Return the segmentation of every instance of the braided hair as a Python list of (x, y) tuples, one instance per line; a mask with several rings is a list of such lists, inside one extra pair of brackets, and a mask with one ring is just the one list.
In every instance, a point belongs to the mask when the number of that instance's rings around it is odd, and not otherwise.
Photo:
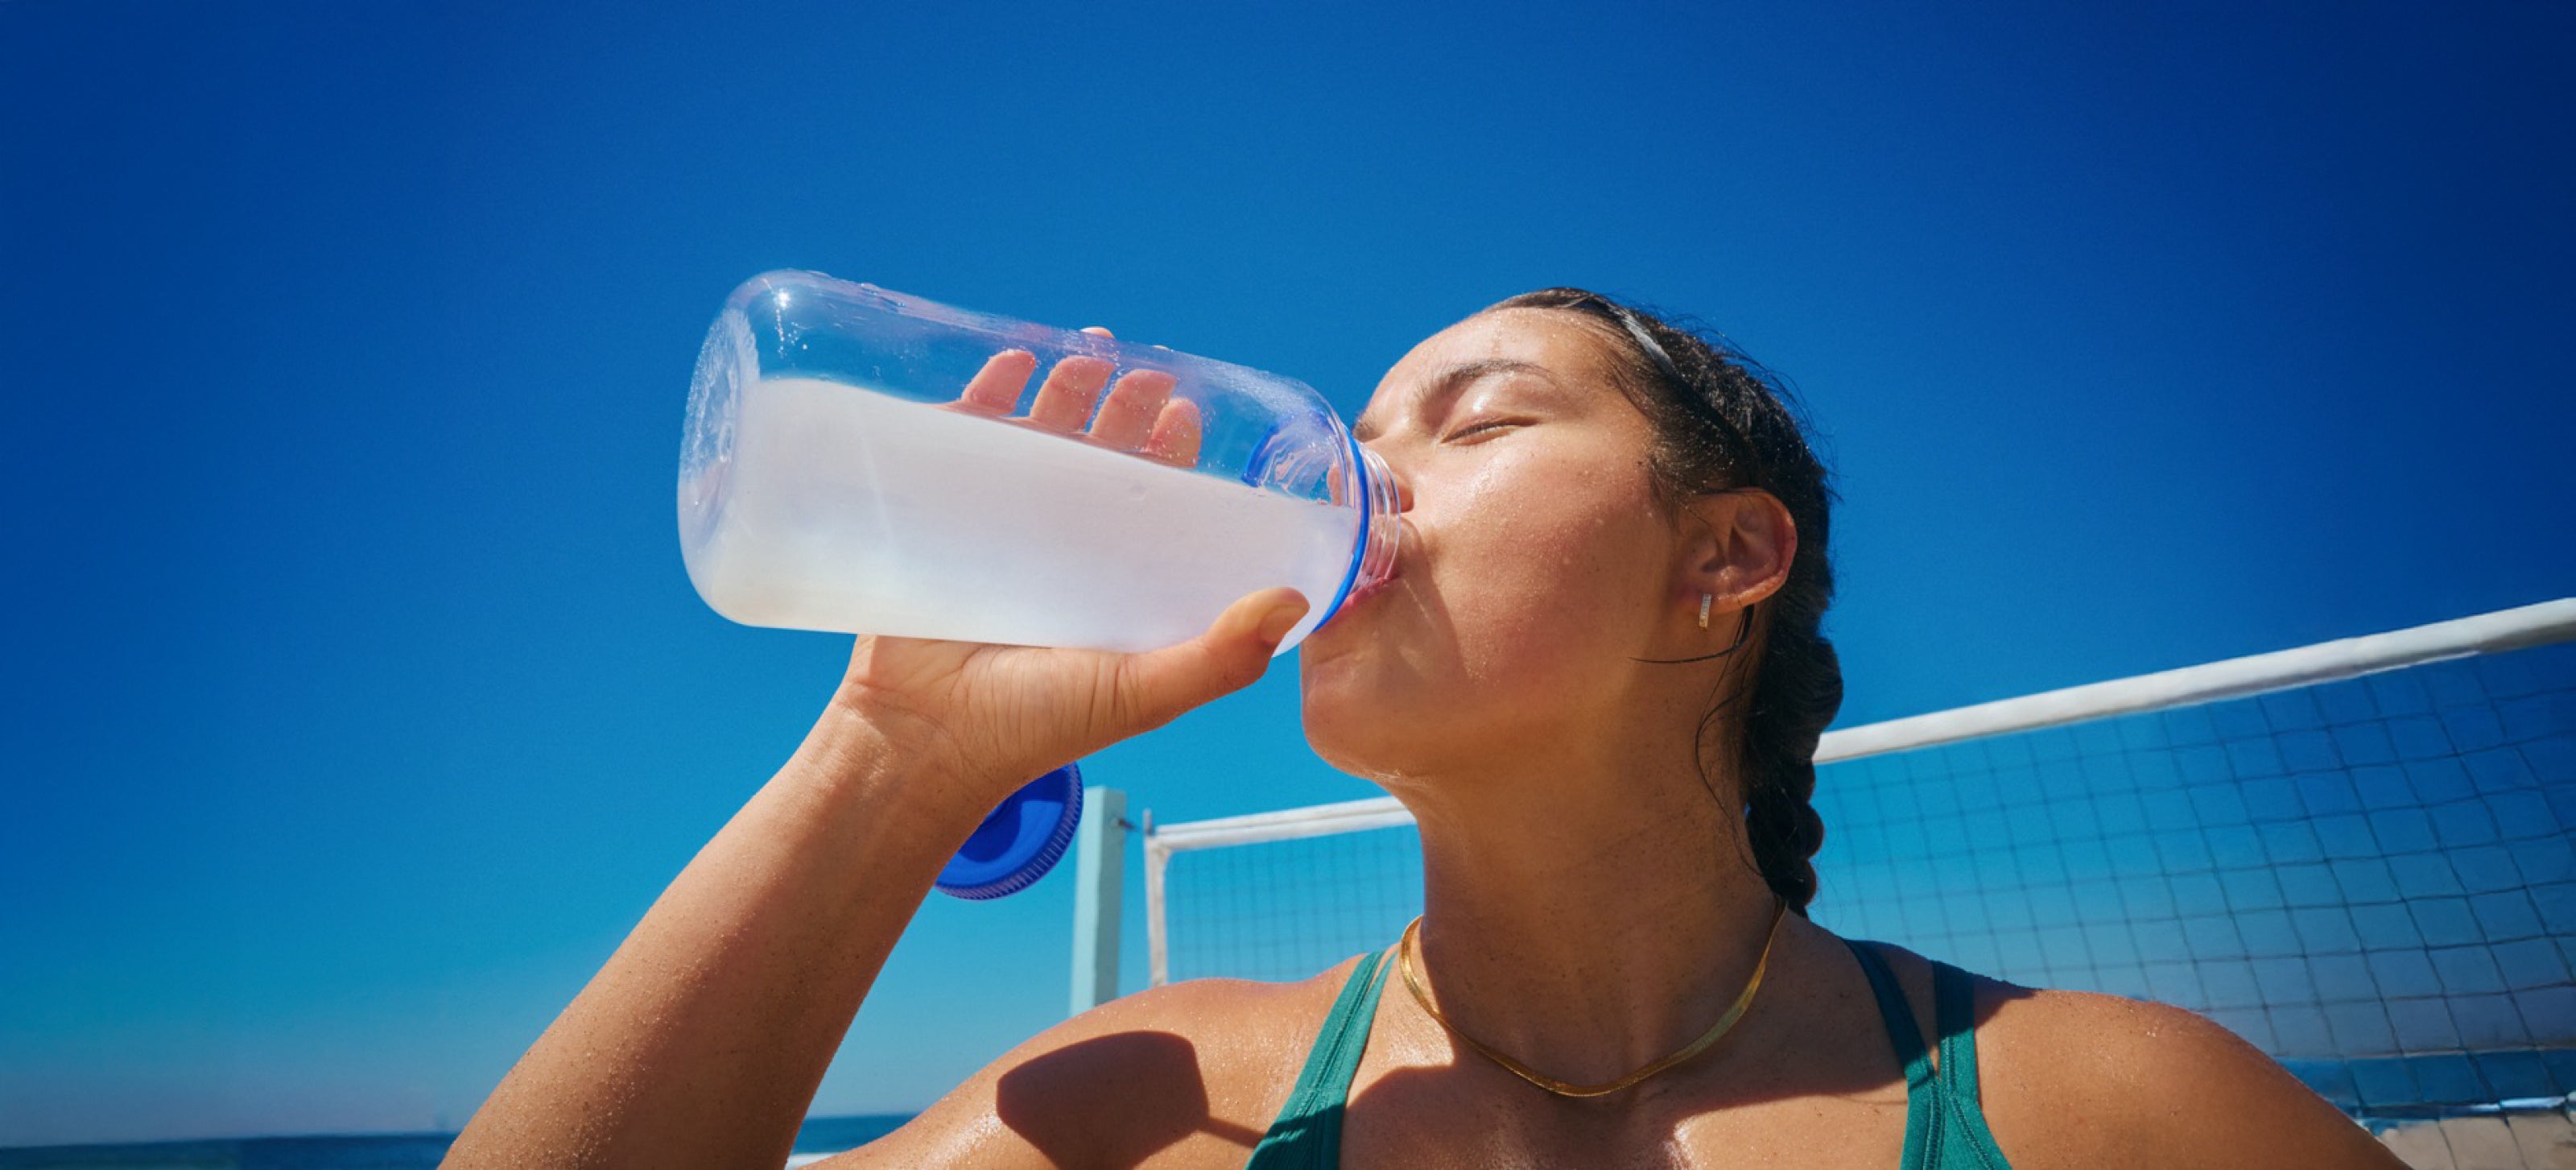
[(1616, 353), (1619, 387), (1648, 419), (1657, 437), (1648, 467), (1659, 498), (1670, 507), (1714, 491), (1761, 490), (1780, 500), (1792, 519), (1799, 541), (1785, 584), (1757, 607), (1761, 632), (1752, 683), (1717, 703), (1701, 720), (1694, 760), (1704, 784), (1712, 783), (1702, 753), (1712, 725), (1744, 698), (1739, 776), (1751, 865), (1788, 907), (1803, 916), (1818, 887), (1811, 859), (1823, 843), (1824, 827), (1812, 804), (1815, 747), (1842, 704), (1843, 687), (1838, 655), (1820, 627), (1835, 585), (1828, 550), (1832, 492), (1828, 470), (1811, 448), (1787, 389), (1721, 338), (1585, 290), (1560, 286), (1515, 296), (1487, 308), (1571, 311), (1601, 326)]

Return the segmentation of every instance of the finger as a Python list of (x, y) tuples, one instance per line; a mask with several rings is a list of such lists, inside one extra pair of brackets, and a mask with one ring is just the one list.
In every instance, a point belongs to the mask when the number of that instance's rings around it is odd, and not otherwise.
[(1176, 383), (1172, 375), (1160, 371), (1137, 370), (1120, 377), (1092, 422), (1090, 433), (1093, 443), (1123, 451), (1135, 451), (1144, 445)]
[(1308, 601), (1295, 589), (1279, 587), (1249, 595), (1232, 604), (1197, 638), (1155, 651), (1119, 656), (1108, 689), (1121, 738), (1159, 727), (1191, 709), (1258, 680), (1280, 641), (1310, 609)]
[(1103, 388), (1114, 370), (1114, 364), (1106, 359), (1084, 356), (1062, 358), (1050, 372), (1039, 390), (1028, 416), (1035, 425), (1067, 434), (1079, 430), (1089, 418)]
[(1024, 350), (1006, 350), (991, 357), (965, 387), (957, 404), (978, 413), (1004, 415), (1013, 409), (1037, 365), (1036, 355)]
[(1150, 436), (1144, 444), (1143, 453), (1159, 461), (1185, 468), (1195, 467), (1201, 451), (1202, 431), (1201, 417), (1196, 404), (1186, 399), (1167, 401), (1162, 408)]
[(1114, 339), (1114, 335), (1108, 327), (1092, 326), (1083, 328), (1081, 332)]

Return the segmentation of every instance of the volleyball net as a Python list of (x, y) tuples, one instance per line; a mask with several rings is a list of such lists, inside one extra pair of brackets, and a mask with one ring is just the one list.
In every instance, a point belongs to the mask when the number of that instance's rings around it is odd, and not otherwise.
[[(2357, 1118), (2386, 1120), (2567, 1107), (2576, 1078), (2576, 598), (1832, 732), (1820, 742), (1815, 804), (1827, 828), (1811, 918), (1842, 936), (1886, 941), (2015, 983), (2153, 999), (2199, 1012), (2237, 1032)], [(1391, 798), (1153, 827), (1144, 840), (1151, 981), (1210, 976), (1293, 980), (1387, 944), (1421, 908), (1421, 854), (1410, 816)]]

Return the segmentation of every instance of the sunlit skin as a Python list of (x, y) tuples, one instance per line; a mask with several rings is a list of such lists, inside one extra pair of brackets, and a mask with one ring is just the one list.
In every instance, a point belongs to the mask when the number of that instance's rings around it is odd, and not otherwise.
[[(1760, 632), (1735, 656), (1679, 665), (1639, 663), (1721, 651), (1785, 578), (1798, 538), (1785, 508), (1758, 490), (1660, 501), (1647, 468), (1649, 423), (1613, 385), (1609, 336), (1576, 314), (1519, 308), (1474, 316), (1423, 342), (1387, 372), (1357, 426), (1400, 483), (1403, 531), (1397, 576), (1351, 602), (1300, 647), (1304, 727), (1324, 759), (1399, 796), (1420, 820), (1426, 886), (1420, 966), (1436, 1003), (1461, 1029), (1556, 1078), (1605, 1082), (1701, 1034), (1746, 986), (1778, 905), (1743, 847), (1733, 723), (1700, 719), (1758, 661)], [(520, 1062), (456, 1145), (453, 1165), (777, 1166), (867, 987), (947, 855), (1019, 779), (1151, 728), (1254, 679), (1305, 603), (1279, 589), (1245, 598), (1194, 641), (1141, 656), (861, 637), (834, 700), (794, 758), (690, 865), (611, 961)], [(1347, 1166), (1675, 1165), (1897, 1168), (1906, 1120), (1905, 1083), (1861, 969), (1832, 934), (1792, 913), (1782, 921), (1752, 1010), (1707, 1054), (1617, 1095), (1580, 1102), (1547, 1095), (1456, 1044), (1396, 985), (1383, 997), (1350, 1100), (1341, 1154)], [(995, 1061), (893, 1135), (825, 1163), (834, 1166), (1240, 1166), (1280, 1108), (1351, 962), (1297, 984), (1197, 980), (1128, 996), (1048, 1030)], [(2014, 1167), (2399, 1166), (2376, 1142), (2250, 1046), (2200, 1017), (2161, 1005), (1979, 980), (1977, 1035), (1984, 1113)], [(1058, 366), (1021, 424), (1067, 432), (1168, 463), (1192, 460), (1197, 429), (1159, 385)], [(1002, 356), (954, 408), (1004, 414), (1036, 373), (1034, 358)], [(1884, 947), (1930, 1043), (1930, 969), (1918, 955)]]

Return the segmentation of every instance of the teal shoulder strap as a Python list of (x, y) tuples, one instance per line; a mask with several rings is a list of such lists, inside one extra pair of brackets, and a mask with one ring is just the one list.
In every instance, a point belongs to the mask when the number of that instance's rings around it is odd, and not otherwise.
[(1845, 939), (1867, 975), (1908, 1082), (1908, 1113), (1901, 1170), (2009, 1170), (2009, 1164), (1995, 1142), (1981, 1110), (1974, 1038), (1974, 983), (1964, 970), (1933, 960), (1935, 1022), (1939, 1056), (1937, 1072), (1930, 1062), (1915, 1019), (1890, 970), (1871, 948)]
[(1935, 1072), (1915, 1019), (1893, 975), (1873, 950), (1857, 941), (1845, 940), (1867, 977), (1895, 1053), (1904, 1071), (1908, 1087), (1908, 1105), (1901, 1170), (1926, 1170), (1938, 1164), (1931, 1154), (1940, 1125)]
[(1364, 1052), (1390, 961), (1375, 953), (1359, 961), (1318, 1033), (1306, 1063), (1278, 1117), (1253, 1152), (1246, 1170), (1330, 1170), (1338, 1165), (1340, 1138), (1348, 1091)]
[(1933, 962), (1936, 1017), (1940, 1056), (1938, 1084), (1942, 1121), (1931, 1167), (1947, 1170), (2008, 1170), (2008, 1163), (1995, 1142), (1982, 1112), (1974, 1035), (1974, 985), (1967, 972), (1937, 960)]

